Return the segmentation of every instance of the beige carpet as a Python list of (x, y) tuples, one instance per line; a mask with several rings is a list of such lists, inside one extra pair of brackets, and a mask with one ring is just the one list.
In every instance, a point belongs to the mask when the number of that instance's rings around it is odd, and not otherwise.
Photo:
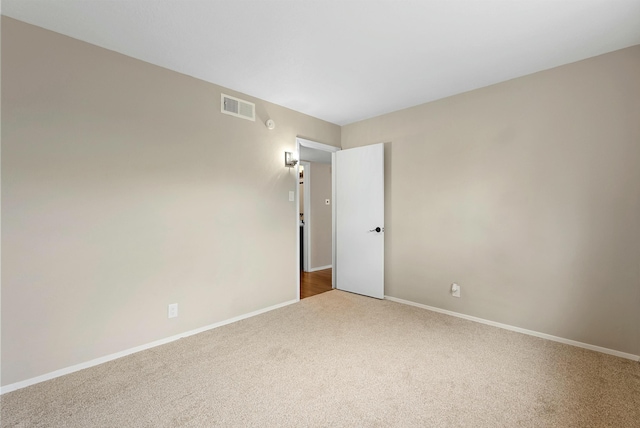
[(1, 396), (2, 427), (213, 427), (395, 426), (402, 427), (640, 427), (640, 363), (539, 339), (388, 301), (381, 301), (332, 290), (287, 307)]

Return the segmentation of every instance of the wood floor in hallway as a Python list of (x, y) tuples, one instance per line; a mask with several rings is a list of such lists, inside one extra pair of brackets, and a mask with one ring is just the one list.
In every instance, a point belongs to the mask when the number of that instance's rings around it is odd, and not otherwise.
[(332, 290), (332, 268), (313, 272), (301, 272), (300, 285), (300, 298), (302, 299), (326, 292)]

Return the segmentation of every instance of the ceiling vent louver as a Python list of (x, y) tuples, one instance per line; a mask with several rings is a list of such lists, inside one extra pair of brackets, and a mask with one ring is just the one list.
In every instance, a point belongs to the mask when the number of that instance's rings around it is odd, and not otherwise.
[(250, 102), (246, 101), (230, 96), (221, 93), (221, 112), (227, 114), (238, 117), (253, 121), (255, 121), (255, 104)]

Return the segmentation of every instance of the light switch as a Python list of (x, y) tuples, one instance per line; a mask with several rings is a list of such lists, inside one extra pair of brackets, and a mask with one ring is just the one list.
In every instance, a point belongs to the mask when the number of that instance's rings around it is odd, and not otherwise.
[(325, 199), (325, 205), (330, 205), (330, 199)]
[(289, 201), (294, 201), (295, 199), (295, 195), (294, 191), (289, 191)]

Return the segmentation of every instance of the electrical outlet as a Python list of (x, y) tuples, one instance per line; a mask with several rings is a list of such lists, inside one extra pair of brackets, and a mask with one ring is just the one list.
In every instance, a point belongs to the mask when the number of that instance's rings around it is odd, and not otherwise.
[(454, 283), (453, 283), (451, 287), (451, 292), (453, 297), (455, 297), (459, 298), (460, 296), (461, 287), (458, 284)]
[(178, 304), (176, 303), (172, 304), (169, 304), (168, 307), (168, 318), (174, 318), (178, 316)]

